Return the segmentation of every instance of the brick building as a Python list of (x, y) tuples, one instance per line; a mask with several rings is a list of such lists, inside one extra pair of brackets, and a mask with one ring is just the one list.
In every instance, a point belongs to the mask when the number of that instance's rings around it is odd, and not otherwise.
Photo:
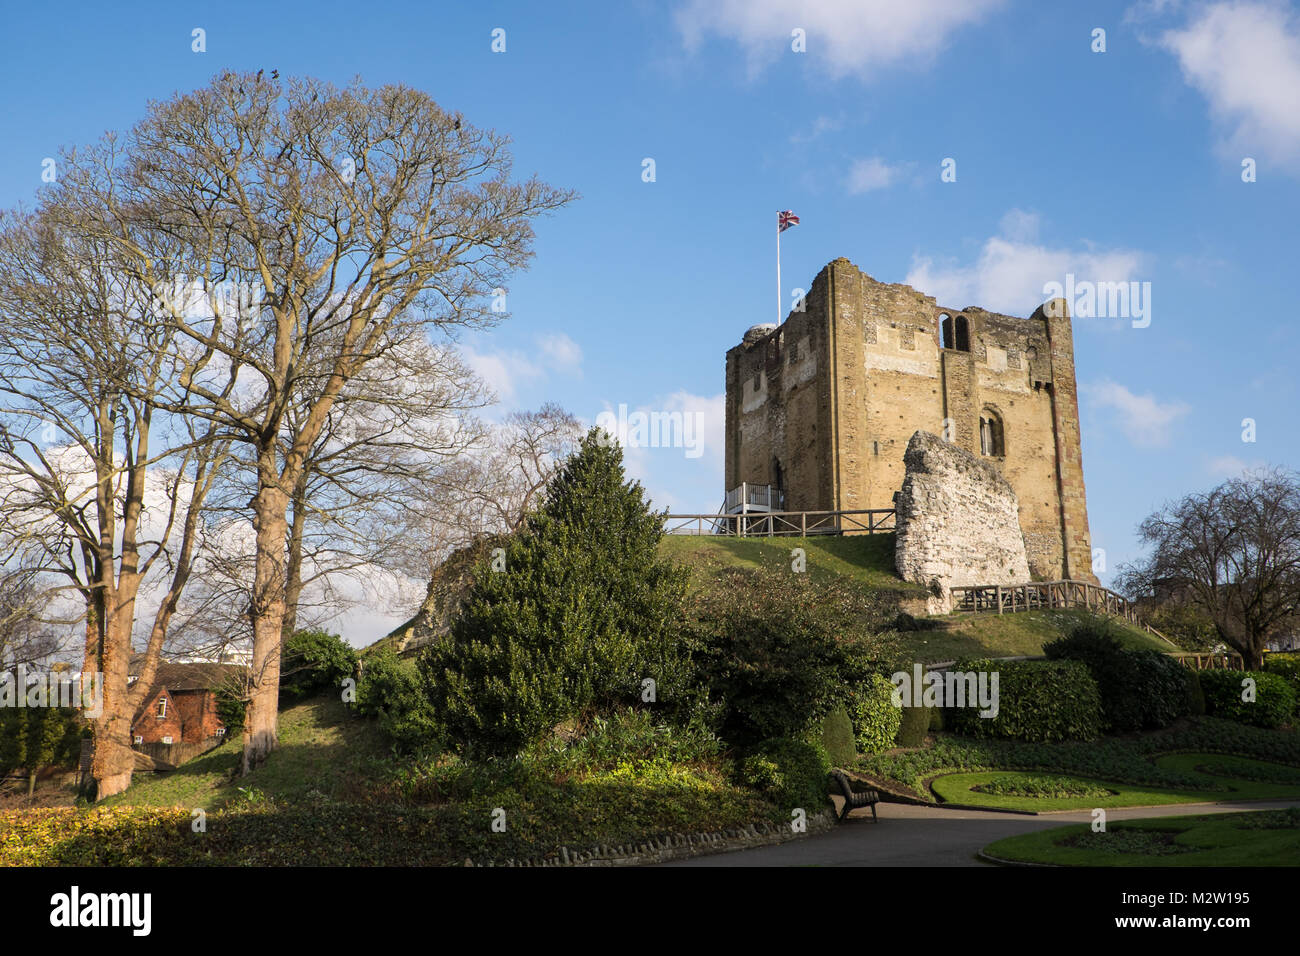
[[(199, 743), (224, 733), (225, 728), (217, 713), (216, 691), (225, 682), (242, 677), (244, 668), (229, 664), (161, 662), (158, 667), (154, 680), (132, 722), (133, 741), (137, 744), (163, 743), (168, 744)], [(137, 668), (132, 666), (132, 677), (138, 677)]]
[(906, 285), (879, 283), (842, 257), (828, 264), (815, 278), (801, 311), (792, 311), (783, 325), (755, 325), (726, 356), (725, 488), (731, 491), (743, 483), (774, 486), (785, 511), (891, 509), (904, 477), (903, 453), (917, 429), (937, 434), (994, 464), (1015, 489), (1030, 570), (1037, 579), (1073, 578), (1094, 582), (1083, 475), (1071, 322), (1063, 299), (1044, 304), (1028, 320), (975, 308), (951, 309)]

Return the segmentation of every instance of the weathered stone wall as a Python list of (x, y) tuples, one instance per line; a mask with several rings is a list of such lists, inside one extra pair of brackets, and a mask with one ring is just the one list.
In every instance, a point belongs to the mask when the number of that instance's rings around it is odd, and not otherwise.
[(930, 433), (918, 430), (911, 438), (904, 456), (906, 472), (897, 502), (895, 563), (898, 573), (906, 580), (931, 587), (930, 613), (947, 613), (951, 608), (948, 588), (971, 585), (1024, 583), (1030, 579), (1025, 546), (1018, 520), (1018, 499), (1012, 487), (994, 465)]
[[(1081, 458), (1071, 325), (1065, 309), (1039, 310), (1028, 320), (974, 308), (952, 309), (906, 285), (880, 283), (842, 257), (828, 264), (814, 280), (803, 312), (792, 312), (784, 324), (731, 349), (727, 356), (726, 487), (775, 481), (775, 463), (779, 461), (791, 510), (890, 508), (904, 478), (903, 451), (917, 429), (939, 434), (995, 466), (1015, 489), (1031, 573), (1040, 580), (1068, 577), (1094, 581)], [(980, 418), (993, 413), (1003, 424), (1002, 454), (981, 455)], [(941, 325), (945, 315), (968, 323), (968, 348), (944, 347)]]
[(829, 354), (827, 283), (820, 275), (805, 297), (805, 310), (791, 313), (783, 324), (763, 334), (763, 327), (755, 327), (744, 341), (726, 354), (726, 406), (725, 491), (743, 483), (776, 484), (778, 463), (788, 510), (828, 510), (832, 508), (830, 436), (833, 427), (829, 377), (826, 372)]

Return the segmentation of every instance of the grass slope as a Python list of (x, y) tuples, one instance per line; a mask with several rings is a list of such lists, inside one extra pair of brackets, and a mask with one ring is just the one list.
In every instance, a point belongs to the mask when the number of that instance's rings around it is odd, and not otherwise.
[(799, 548), (805, 551), (808, 573), (814, 578), (846, 577), (865, 587), (893, 591), (903, 596), (925, 597), (925, 587), (903, 581), (894, 572), (894, 534), (871, 535), (747, 538), (717, 536), (665, 535), (660, 547), (662, 555), (693, 568), (692, 583), (694, 587), (708, 587), (726, 568), (791, 568), (792, 549)]
[[(925, 619), (939, 626), (933, 631), (918, 632), (916, 645), (928, 655), (919, 659), (935, 661), (977, 656), (1038, 656), (1044, 645), (1064, 635), (1065, 629), (1073, 623), (1098, 616), (1085, 609), (1061, 609), (1025, 611), (1007, 614), (965, 613)], [(1164, 652), (1176, 650), (1169, 645), (1118, 619), (1109, 617), (1122, 644), (1129, 649), (1152, 649)]]
[[(281, 711), (280, 746), (260, 769), (244, 778), (233, 778), (241, 744), (236, 740), (173, 772), (138, 776), (129, 790), (96, 806), (0, 811), (0, 865), (337, 865), (456, 865), (536, 858), (557, 854), (561, 847), (589, 852), (598, 846), (639, 845), (673, 833), (714, 831), (788, 821), (790, 811), (731, 781), (725, 763), (716, 760), (620, 759), (606, 765), (566, 766), (554, 771), (523, 763), (477, 766), (450, 761), (425, 765), (389, 756), (373, 721), (354, 717), (334, 698), (316, 698)], [(206, 828), (195, 831), (192, 810), (204, 810)], [(504, 832), (491, 826), (501, 809), (506, 812)]]
[[(666, 535), (661, 545), (661, 554), (692, 569), (692, 588), (699, 589), (722, 586), (722, 573), (731, 568), (790, 569), (792, 549), (804, 548), (808, 574), (815, 579), (844, 579), (865, 590), (888, 591), (901, 600), (923, 599), (927, 592), (923, 586), (905, 582), (894, 571), (894, 533), (870, 535), (752, 538), (688, 535)], [(919, 662), (932, 662), (979, 656), (1008, 657), (1041, 655), (1043, 645), (1060, 637), (1069, 624), (1093, 615), (1082, 608), (1051, 611), (1029, 611), (1002, 615), (969, 613), (917, 619), (921, 630), (901, 632), (898, 637)], [(1121, 621), (1115, 620), (1119, 637), (1127, 647), (1170, 651), (1171, 646)]]
[(375, 721), (350, 715), (342, 702), (331, 697), (312, 699), (286, 708), (280, 712), (279, 733), (280, 747), (265, 764), (245, 778), (232, 779), (242, 752), (242, 740), (237, 736), (217, 749), (170, 772), (136, 775), (128, 791), (102, 801), (101, 806), (142, 806), (217, 809), (235, 802), (247, 802), (260, 796), (279, 801), (295, 802), (319, 796), (339, 802), (365, 798), (365, 780), (374, 777), (389, 753)]

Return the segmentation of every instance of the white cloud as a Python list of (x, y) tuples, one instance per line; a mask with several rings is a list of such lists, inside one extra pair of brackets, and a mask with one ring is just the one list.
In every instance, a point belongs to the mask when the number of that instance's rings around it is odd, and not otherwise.
[(1161, 447), (1170, 444), (1172, 425), (1190, 411), (1190, 406), (1179, 401), (1161, 402), (1153, 394), (1137, 395), (1124, 386), (1110, 381), (1103, 381), (1098, 383), (1080, 385), (1080, 394), (1088, 404), (1096, 408), (1112, 411), (1116, 424), (1132, 444), (1141, 447)]
[(514, 403), (520, 388), (545, 379), (549, 374), (559, 372), (571, 377), (581, 377), (583, 356), (582, 348), (564, 332), (536, 336), (534, 349), (527, 352), (519, 350), (479, 350), (467, 345), (462, 350), (465, 360), (475, 373), (481, 377), (495, 393), (500, 401), (506, 404)]
[(916, 256), (904, 282), (938, 300), (939, 304), (957, 308), (976, 306), (1013, 315), (1028, 315), (1048, 298), (1043, 287), (1050, 282), (1064, 283), (1067, 274), (1074, 274), (1076, 281), (1123, 282), (1134, 280), (1143, 260), (1142, 254), (1132, 250), (1103, 250), (1086, 243), (1080, 248), (1053, 248), (1038, 242), (1038, 216), (1014, 208), (1002, 218), (999, 235), (986, 239), (976, 261), (965, 266), (954, 262), (936, 263), (932, 258)]
[(1207, 472), (1213, 476), (1226, 478), (1239, 477), (1245, 473), (1266, 467), (1268, 463), (1261, 459), (1244, 460), (1236, 456), (1226, 455), (1213, 458), (1206, 465)]
[(856, 75), (863, 78), (880, 69), (904, 63), (912, 64), (929, 62), (956, 30), (977, 22), (1002, 5), (1005, 0), (910, 0), (906, 4), (888, 0), (689, 0), (675, 15), (687, 50), (697, 50), (707, 35), (714, 34), (736, 41), (745, 50), (751, 75), (784, 53), (790, 53), (793, 29), (805, 30), (807, 41), (806, 55), (833, 76)]
[(1038, 239), (1040, 216), (1036, 213), (1014, 208), (1005, 213), (1000, 222), (1000, 234), (1007, 239), (1019, 242), (1032, 242)]
[(789, 141), (793, 144), (802, 144), (811, 142), (826, 134), (838, 132), (843, 129), (845, 124), (843, 118), (819, 115), (810, 126), (802, 129), (797, 129), (791, 134)]
[(1266, 158), (1300, 171), (1300, 16), (1280, 3), (1254, 0), (1247, 2), (1221, 2), (1203, 6), (1183, 27), (1162, 32), (1157, 44), (1177, 56), (1186, 81), (1206, 97), (1211, 113), (1224, 132), (1222, 147), (1234, 157)]
[(583, 358), (583, 353), (580, 347), (574, 340), (564, 333), (556, 333), (539, 337), (537, 343), (542, 355), (558, 370), (579, 372)]
[(856, 160), (851, 167), (848, 180), (848, 189), (851, 195), (861, 194), (872, 190), (885, 188), (896, 182), (902, 172), (902, 166), (891, 166), (879, 157), (870, 157)]

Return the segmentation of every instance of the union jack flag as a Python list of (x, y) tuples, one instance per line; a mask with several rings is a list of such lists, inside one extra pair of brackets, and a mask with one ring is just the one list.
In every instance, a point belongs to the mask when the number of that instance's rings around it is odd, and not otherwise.
[(778, 232), (783, 232), (787, 229), (800, 223), (799, 217), (790, 210), (778, 212)]

